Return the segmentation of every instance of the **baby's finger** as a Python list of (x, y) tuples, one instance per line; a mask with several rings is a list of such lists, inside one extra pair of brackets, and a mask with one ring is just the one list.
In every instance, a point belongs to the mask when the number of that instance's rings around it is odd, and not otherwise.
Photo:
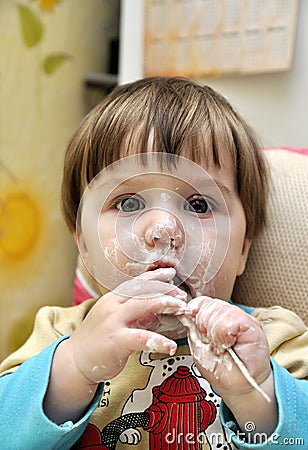
[(131, 323), (136, 321), (142, 317), (149, 314), (183, 314), (185, 310), (186, 306), (185, 302), (168, 295), (164, 295), (160, 296), (154, 297), (139, 299), (141, 298), (133, 298), (128, 300), (125, 304), (121, 305), (122, 311), (122, 317), (126, 323)]
[(123, 283), (115, 289), (114, 294), (117, 295), (120, 303), (127, 301), (128, 298), (134, 297), (147, 298), (150, 296), (155, 296), (163, 294), (171, 295), (185, 301), (187, 297), (186, 292), (168, 282), (175, 276), (175, 270), (172, 268), (164, 268), (144, 273), (141, 275)]
[(196, 316), (196, 315), (200, 310), (203, 305), (210, 302), (212, 299), (212, 298), (205, 296), (201, 296), (194, 298), (189, 301), (186, 308), (186, 315), (192, 317)]
[(224, 346), (229, 347), (233, 346), (241, 336), (244, 336), (248, 333), (245, 341), (251, 341), (248, 336), (255, 332), (254, 320), (248, 314), (235, 305), (232, 305), (224, 301), (217, 299), (209, 299), (198, 304), (199, 309), (195, 317), (196, 325), (198, 329), (201, 333), (206, 334), (207, 339), (216, 345), (219, 349), (223, 349)]
[(175, 277), (176, 273), (175, 269), (171, 267), (167, 267), (165, 268), (161, 268), (154, 270), (147, 271), (136, 277), (136, 279), (147, 279), (158, 280), (160, 281), (169, 283)]
[(144, 350), (144, 351), (164, 353), (173, 356), (175, 353), (177, 348), (177, 344), (173, 341), (164, 336), (157, 333), (146, 330), (136, 329), (132, 329), (128, 328), (121, 330), (119, 338), (121, 339), (123, 333), (123, 342), (127, 351), (131, 352), (140, 351)]

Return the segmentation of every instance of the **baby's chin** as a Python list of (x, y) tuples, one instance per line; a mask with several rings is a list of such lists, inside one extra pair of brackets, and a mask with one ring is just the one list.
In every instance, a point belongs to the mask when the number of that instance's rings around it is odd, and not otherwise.
[(163, 335), (173, 340), (182, 338), (187, 336), (186, 330), (176, 316), (169, 314), (150, 314), (143, 317), (138, 320), (135, 325), (138, 328), (144, 329), (158, 333)]

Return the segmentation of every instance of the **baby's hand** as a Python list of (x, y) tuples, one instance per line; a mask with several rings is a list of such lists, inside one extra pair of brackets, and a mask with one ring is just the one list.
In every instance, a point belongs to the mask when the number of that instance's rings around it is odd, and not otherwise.
[(270, 354), (266, 337), (258, 321), (235, 305), (231, 305), (224, 301), (207, 297), (199, 297), (192, 300), (189, 304), (183, 319), (188, 329), (190, 343), (195, 360), (201, 373), (226, 401), (230, 396), (245, 394), (254, 390), (232, 359), (226, 349), (232, 347), (240, 359), (244, 363), (250, 374), (258, 384), (263, 383), (271, 373), (270, 362), (269, 358)]
[(151, 330), (151, 316), (155, 323), (155, 315), (164, 313), (177, 314), (186, 306), (186, 293), (175, 286), (169, 284), (175, 275), (175, 270), (170, 267), (147, 272), (118, 286), (116, 293), (110, 292), (99, 299), (81, 324), (72, 335), (68, 342), (75, 366), (80, 373), (92, 383), (97, 383), (114, 377), (122, 371), (130, 354), (135, 351), (148, 350), (160, 352), (172, 355), (176, 349), (176, 343), (168, 338), (148, 329), (139, 329), (138, 322), (149, 324)]

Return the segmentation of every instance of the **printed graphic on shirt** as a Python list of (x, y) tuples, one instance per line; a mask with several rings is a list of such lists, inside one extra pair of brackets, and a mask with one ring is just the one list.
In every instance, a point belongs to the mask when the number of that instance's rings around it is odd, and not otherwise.
[[(101, 429), (95, 424), (89, 424), (78, 444), (77, 448), (92, 450), (112, 450), (136, 448), (142, 449), (173, 450), (227, 450), (235, 448), (228, 442), (219, 418), (220, 397), (215, 393), (207, 382), (201, 376), (190, 355), (183, 355), (154, 360), (149, 352), (141, 352), (140, 359), (141, 366), (151, 368), (151, 372), (143, 389), (135, 389), (125, 401), (120, 415), (116, 417)], [(108, 414), (109, 400), (112, 393), (112, 380), (105, 384), (105, 389), (101, 402), (101, 406), (104, 410), (103, 414)]]

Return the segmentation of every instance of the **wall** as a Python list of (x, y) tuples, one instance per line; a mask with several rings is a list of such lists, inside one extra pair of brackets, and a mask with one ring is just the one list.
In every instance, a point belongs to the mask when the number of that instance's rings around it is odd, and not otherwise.
[[(258, 131), (266, 146), (287, 146), (308, 147), (308, 137), (307, 133), (308, 123), (308, 116), (306, 111), (308, 103), (308, 2), (301, 0), (299, 9), (298, 26), (293, 68), (288, 72), (254, 76), (238, 77), (209, 78), (203, 81), (219, 91), (229, 99), (248, 121)], [(142, 39), (143, 24), (142, 19), (143, 0), (122, 0), (120, 75), (120, 82), (132, 81), (143, 76), (142, 61), (143, 44)]]
[(104, 63), (107, 59), (108, 29), (112, 12), (112, 0), (28, 0), (16, 1), (0, 0), (0, 359), (20, 345), (32, 329), (34, 314), (40, 306), (50, 304), (66, 305), (71, 303), (76, 252), (75, 245), (64, 224), (60, 210), (60, 186), (64, 151), (69, 138), (86, 111), (86, 93), (83, 83), (86, 72), (105, 70)]

